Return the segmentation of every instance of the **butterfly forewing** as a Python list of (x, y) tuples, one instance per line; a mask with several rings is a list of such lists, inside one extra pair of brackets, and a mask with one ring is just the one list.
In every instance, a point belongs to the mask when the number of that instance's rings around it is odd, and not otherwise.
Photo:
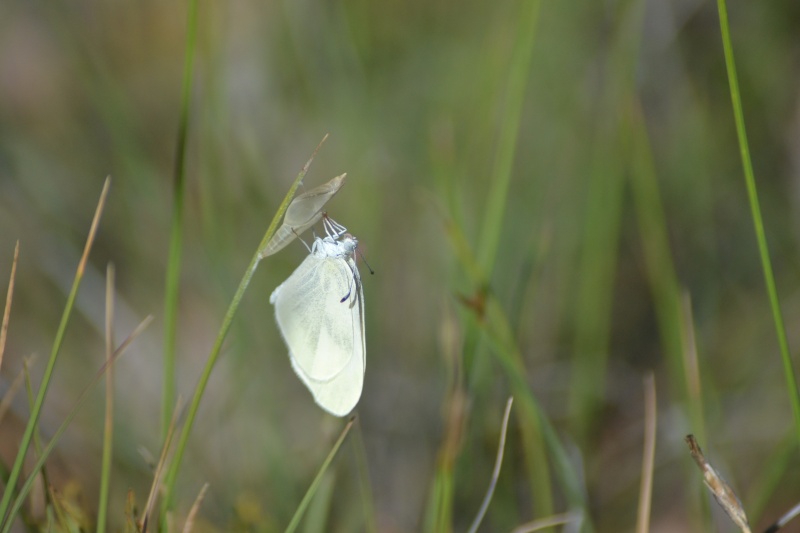
[(349, 291), (350, 269), (343, 259), (317, 256), (312, 253), (281, 287), (275, 303), (277, 321), (289, 348), (293, 364), (309, 378), (316, 381), (326, 382), (342, 371), (354, 353), (352, 313), (342, 313), (342, 307), (348, 304), (340, 300)]

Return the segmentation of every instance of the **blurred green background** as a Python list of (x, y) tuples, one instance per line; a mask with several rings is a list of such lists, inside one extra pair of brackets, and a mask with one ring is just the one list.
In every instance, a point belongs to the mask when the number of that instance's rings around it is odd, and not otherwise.
[[(481, 531), (508, 531), (521, 523), (583, 505), (596, 531), (632, 530), (636, 519), (643, 440), (643, 376), (653, 371), (659, 400), (651, 530), (734, 530), (706, 495), (682, 438), (691, 432), (737, 491), (753, 521), (762, 529), (800, 498), (798, 445), (743, 180), (715, 2), (693, 0), (580, 2), (520, 1), (253, 2), (200, 2), (197, 51), (190, 105), (184, 247), (178, 325), (178, 392), (189, 398), (240, 277), (295, 175), (325, 133), (331, 133), (304, 182), (310, 188), (346, 171), (349, 179), (327, 211), (354, 234), (376, 275), (364, 275), (368, 361), (358, 420), (318, 497), (321, 531), (434, 531), (430, 517), (451, 511), (454, 531), (467, 530), (489, 485), (506, 397), (517, 391), (501, 478)], [(104, 179), (113, 176), (109, 200), (41, 426), (51, 433), (103, 360), (104, 269), (110, 260), (117, 266), (117, 338), (122, 339), (148, 313), (157, 320), (116, 366), (115, 470), (112, 479), (112, 523), (120, 524), (127, 489), (144, 501), (152, 474), (147, 452), (157, 457), (160, 445), (164, 289), (187, 16), (185, 2), (125, 1), (34, 2), (5, 0), (0, 9), (0, 277), (7, 280), (15, 241), (20, 239), (20, 263), (6, 354), (0, 374), (0, 395), (19, 372), (25, 355), (38, 354), (33, 374), (40, 376)], [(210, 482), (199, 529), (282, 531), (343, 425), (320, 410), (292, 371), (267, 298), (308, 253), (297, 242), (261, 264), (241, 306), (207, 390), (179, 480), (178, 514), (184, 516), (203, 482)], [(797, 352), (800, 314), (800, 2), (730, 2), (730, 21), (752, 158), (790, 345)], [(93, 509), (98, 478), (104, 396), (100, 386), (57, 451), (68, 475), (79, 480), (86, 510)], [(538, 422), (517, 395), (523, 386), (553, 428), (555, 441), (536, 449)], [(695, 347), (701, 387), (693, 390), (685, 361)], [(437, 497), (433, 479), (450, 482), (452, 496)], [(28, 406), (19, 396), (12, 412), (25, 420)], [(2, 448), (18, 437), (4, 429)], [(360, 478), (359, 463), (369, 470), (369, 485)]]

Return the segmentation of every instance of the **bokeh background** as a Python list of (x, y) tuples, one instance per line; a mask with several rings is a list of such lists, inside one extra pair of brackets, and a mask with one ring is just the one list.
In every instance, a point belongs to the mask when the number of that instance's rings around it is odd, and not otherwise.
[[(651, 530), (735, 530), (708, 500), (682, 438), (695, 432), (710, 459), (730, 480), (758, 528), (767, 525), (800, 498), (798, 444), (750, 215), (725, 69), (716, 3), (706, 0), (571, 2), (498, 1), (200, 2), (189, 124), (184, 248), (178, 328), (178, 391), (190, 397), (239, 279), (294, 177), (325, 133), (330, 133), (304, 181), (309, 188), (347, 171), (348, 181), (327, 209), (355, 235), (376, 275), (364, 274), (368, 361), (357, 426), (336, 459), (316, 507), (324, 531), (434, 531), (428, 517), (439, 504), (433, 479), (452, 482), (452, 528), (463, 532), (477, 512), (491, 476), (505, 399), (523, 383), (551, 428), (557, 444), (531, 451), (533, 419), (517, 397), (500, 482), (481, 531), (507, 531), (524, 522), (581, 506), (597, 531), (631, 530), (635, 523), (642, 459), (644, 376), (654, 373), (658, 400), (658, 427)], [(148, 313), (157, 320), (118, 363), (111, 523), (121, 525), (127, 489), (145, 500), (160, 444), (164, 290), (187, 16), (186, 2), (126, 1), (33, 2), (6, 0), (0, 4), (0, 278), (7, 279), (16, 239), (22, 248), (8, 344), (0, 375), (2, 394), (32, 354), (34, 377), (41, 375), (103, 182), (112, 176), (109, 200), (40, 428), (51, 434), (103, 360), (104, 275), (108, 261), (117, 266), (117, 337), (121, 339)], [(282, 531), (344, 424), (322, 412), (292, 372), (267, 298), (308, 253), (298, 242), (261, 264), (242, 304), (206, 393), (179, 481), (178, 514), (184, 516), (203, 482), (211, 483), (201, 511), (199, 530)], [(792, 353), (800, 348), (800, 218), (800, 2), (743, 2), (729, 3), (732, 34), (758, 191)], [(75, 479), (87, 514), (96, 506), (104, 392), (99, 386), (57, 450), (63, 483)], [(21, 394), (1, 427), (3, 453), (14, 446), (28, 405)], [(687, 368), (695, 351), (701, 387), (693, 389)], [(576, 499), (563, 479), (571, 477), (583, 495)]]

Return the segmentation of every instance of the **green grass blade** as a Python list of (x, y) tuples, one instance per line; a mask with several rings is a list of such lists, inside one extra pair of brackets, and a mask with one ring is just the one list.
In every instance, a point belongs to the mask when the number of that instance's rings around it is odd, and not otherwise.
[[(51, 497), (52, 493), (49, 479), (47, 469), (43, 466), (41, 471), (42, 475), (42, 480), (45, 488), (44, 493), (45, 503), (54, 505), (59, 522), (63, 525), (64, 521), (63, 516), (58, 507), (55, 507), (55, 503)], [(23, 371), (28, 404), (29, 408), (33, 406), (35, 400), (33, 387), (30, 375), (30, 366), (29, 361), (24, 361), (23, 366)], [(36, 456), (40, 456), (42, 453), (41, 436), (37, 426), (34, 431), (33, 436), (33, 445)]]
[(783, 365), (785, 377), (795, 422), (795, 430), (800, 441), (800, 394), (798, 390), (783, 319), (778, 296), (761, 214), (752, 164), (750, 156), (736, 71), (725, 0), (717, 0), (720, 21), (720, 25), (731, 98), (744, 174), (754, 227), (767, 291), (769, 298)]
[(320, 482), (316, 488), (316, 492), (315, 497), (310, 500), (305, 515), (305, 521), (302, 529), (303, 533), (324, 533), (332, 528), (329, 519), (331, 515), (331, 506), (335, 488), (336, 477), (333, 472), (329, 470), (321, 478)]
[(426, 533), (444, 533), (452, 531), (452, 504), (454, 491), (453, 484), (452, 467), (448, 470), (441, 460), (433, 480), (431, 495), (429, 496), (422, 530)]
[(607, 72), (596, 99), (599, 110), (591, 136), (591, 145), (586, 187), (587, 193), (582, 235), (574, 316), (575, 326), (570, 408), (577, 438), (581, 445), (589, 446), (593, 427), (600, 407), (605, 401), (609, 352), (611, 339), (612, 311), (615, 296), (614, 287), (617, 271), (622, 219), (625, 175), (631, 142), (631, 133), (620, 118), (621, 111), (634, 92), (636, 61), (640, 47), (644, 2), (634, 0), (616, 3), (614, 36), (602, 68)]
[(540, 0), (525, 0), (520, 3), (521, 9), (519, 16), (520, 23), (517, 33), (517, 42), (513, 53), (507, 88), (503, 118), (491, 180), (491, 186), (480, 241), (479, 263), (486, 272), (491, 272), (495, 262), (503, 221), (519, 131), (533, 48), (540, 5)]
[(173, 180), (173, 199), (169, 251), (166, 276), (164, 314), (164, 346), (161, 433), (162, 441), (166, 434), (175, 400), (176, 390), (175, 369), (176, 365), (177, 314), (179, 295), (179, 283), (182, 251), (183, 231), (183, 215), (185, 199), (185, 172), (186, 144), (196, 43), (197, 25), (197, 0), (189, 0), (188, 6), (186, 46), (174, 171)]
[(14, 513), (8, 514), (11, 498), (20, 475), (24, 459), (30, 446), (34, 431), (37, 426), (49, 385), (72, 312), (88, 258), (89, 253), (92, 247), (108, 192), (110, 184), (110, 178), (106, 178), (85, 245), (82, 257), (79, 262), (73, 282), (52, 347), (51, 353), (43, 375), (41, 384), (20, 444), (19, 449), (0, 503), (0, 524), (5, 523), (8, 529), (13, 521)]
[(291, 202), (296, 191), (306, 174), (315, 155), (327, 137), (327, 134), (317, 147), (311, 157), (298, 174), (278, 209), (263, 238), (256, 250), (241, 280), (224, 317), (216, 339), (200, 377), (190, 404), (186, 419), (181, 431), (174, 455), (165, 479), (165, 490), (161, 516), (162, 526), (174, 504), (174, 488), (191, 431), (198, 412), (199, 406), (212, 371), (221, 351), (222, 346), (245, 292), (260, 261), (262, 252), (271, 238), (275, 233), (288, 206)]
[(314, 495), (319, 487), (327, 470), (352, 426), (355, 419), (351, 419), (344, 428), (336, 442), (326, 458), (312, 483), (300, 503), (292, 519), (286, 529), (284, 533), (293, 533), (296, 529)]
[(366, 449), (363, 438), (363, 432), (361, 424), (357, 423), (355, 437), (353, 440), (353, 452), (358, 473), (362, 504), (364, 515), (365, 530), (369, 533), (377, 533), (378, 529), (375, 514), (375, 508), (372, 493), (372, 486), (370, 481), (369, 472), (366, 455)]
[(108, 367), (106, 373), (106, 398), (101, 469), (101, 478), (97, 517), (97, 533), (105, 533), (106, 527), (111, 468), (113, 445), (114, 386), (112, 361), (114, 342), (113, 330), (114, 318), (114, 287), (115, 271), (112, 263), (107, 266), (105, 338), (106, 342), (106, 363)]
[(675, 392), (686, 401), (693, 432), (701, 439), (705, 436), (705, 428), (702, 399), (690, 382), (684, 362), (684, 352), (694, 349), (691, 332), (690, 306), (684, 308), (681, 302), (680, 288), (670, 247), (666, 220), (658, 184), (649, 138), (641, 108), (636, 102), (630, 108), (627, 116), (633, 142), (632, 165), (630, 182), (648, 279), (653, 297), (661, 340), (670, 370), (672, 384), (683, 384), (683, 388)]

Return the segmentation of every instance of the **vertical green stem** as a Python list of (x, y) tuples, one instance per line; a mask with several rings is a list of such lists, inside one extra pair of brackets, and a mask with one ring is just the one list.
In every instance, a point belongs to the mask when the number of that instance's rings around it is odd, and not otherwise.
[(767, 291), (769, 298), (783, 365), (785, 377), (792, 407), (797, 434), (800, 441), (800, 397), (798, 390), (779, 301), (759, 204), (753, 168), (750, 156), (735, 65), (725, 0), (717, 0), (720, 19), (720, 26), (731, 97), (740, 151), (748, 195)]
[(114, 350), (114, 337), (113, 333), (114, 317), (114, 285), (115, 272), (113, 264), (108, 264), (107, 269), (106, 306), (106, 363), (107, 367), (106, 374), (106, 405), (104, 427), (100, 493), (99, 497), (96, 533), (105, 533), (106, 527), (113, 443), (113, 420), (114, 406), (113, 367), (111, 363)]
[(539, 0), (523, 0), (517, 36), (517, 43), (512, 56), (503, 118), (491, 180), (491, 185), (479, 248), (479, 262), (487, 275), (491, 275), (497, 253), (505, 210), (521, 119), (523, 115), (522, 111), (529, 73), (540, 4)]
[(164, 355), (161, 430), (162, 440), (167, 433), (172, 409), (175, 402), (176, 333), (177, 327), (177, 311), (179, 296), (179, 288), (183, 227), (182, 223), (185, 193), (185, 167), (187, 135), (197, 28), (197, 0), (190, 0), (188, 6), (186, 49), (183, 77), (173, 183), (173, 204), (165, 290), (164, 321)]

